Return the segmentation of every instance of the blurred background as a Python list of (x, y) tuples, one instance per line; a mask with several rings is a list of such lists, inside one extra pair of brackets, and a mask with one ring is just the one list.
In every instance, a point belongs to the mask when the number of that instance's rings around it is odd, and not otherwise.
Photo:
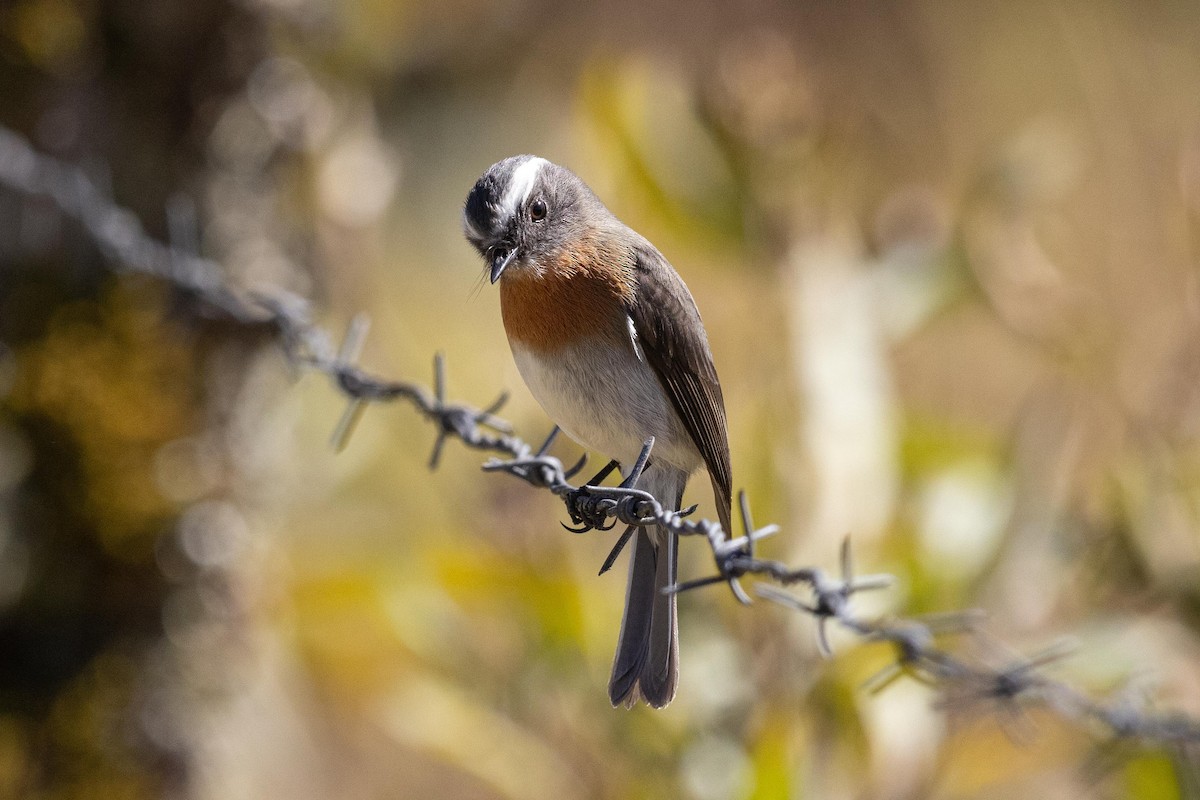
[[(860, 569), (897, 575), (898, 587), (862, 601), (864, 612), (910, 614), (983, 608), (991, 638), (961, 636), (946, 643), (999, 666), (1069, 635), (1076, 649), (1049, 671), (1092, 691), (1200, 715), (1200, 14), (1195, 2), (741, 3), (307, 0), (12, 0), (0, 6), (0, 120), (46, 153), (81, 167), (159, 239), (195, 246), (244, 290), (283, 288), (315, 299), (322, 324), (339, 333), (360, 310), (374, 321), (361, 362), (375, 373), (427, 381), (434, 352), (447, 354), (450, 396), (480, 405), (509, 389), (507, 416), (530, 442), (551, 427), (515, 372), (482, 265), (460, 236), (460, 206), (475, 178), (500, 157), (530, 151), (572, 167), (624, 219), (657, 244), (687, 279), (705, 319), (729, 410), (735, 485), (747, 487), (757, 521), (783, 523), (766, 556), (834, 569), (840, 540), (851, 534)], [(328, 445), (344, 402), (323, 378), (291, 370), (267, 332), (224, 323), (160, 281), (124, 275), (50, 202), (0, 188), (0, 798), (819, 798), (1198, 797), (1195, 761), (1156, 745), (1099, 746), (1095, 733), (1035, 710), (1022, 718), (986, 708), (935, 708), (936, 693), (908, 679), (875, 696), (861, 689), (892, 653), (835, 635), (833, 660), (819, 657), (811, 619), (765, 603), (743, 609), (720, 587), (681, 598), (681, 691), (667, 711), (610, 709), (604, 692), (624, 594), (624, 563), (597, 579), (612, 534), (567, 535), (560, 502), (507, 477), (479, 473), (483, 456), (450, 442), (437, 472), (425, 467), (434, 431), (406, 406), (371, 407), (341, 454)], [(702, 542), (684, 542), (684, 576), (712, 569)], [(690, 498), (714, 517), (706, 481), (694, 480)]]

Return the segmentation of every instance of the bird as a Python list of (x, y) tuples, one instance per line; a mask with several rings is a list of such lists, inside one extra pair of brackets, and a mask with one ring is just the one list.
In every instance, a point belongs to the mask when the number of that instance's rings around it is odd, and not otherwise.
[[(619, 220), (578, 176), (566, 168), (532, 154), (505, 158), (488, 168), (469, 191), (462, 214), (464, 236), (484, 259), (486, 276), (499, 288), (502, 321), (516, 366), (531, 393), (555, 424), (581, 446), (609, 457), (627, 476), (650, 437), (654, 438), (650, 460), (636, 484), (672, 510), (680, 510), (686, 481), (702, 464), (708, 471), (723, 528), (731, 532), (731, 468), (724, 400), (706, 333), (696, 303), (680, 275), (649, 241)], [(678, 683), (678, 628), (675, 592), (663, 591), (677, 582), (679, 537), (661, 526), (637, 527), (630, 563), (623, 616), (608, 688), (611, 705), (633, 707), (640, 700), (657, 709), (673, 701)]]

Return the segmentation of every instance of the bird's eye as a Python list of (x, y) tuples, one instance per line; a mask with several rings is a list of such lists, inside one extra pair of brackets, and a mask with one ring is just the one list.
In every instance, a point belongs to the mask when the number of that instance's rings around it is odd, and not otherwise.
[(529, 212), (530, 218), (534, 221), (540, 221), (545, 219), (548, 212), (548, 208), (546, 203), (542, 198), (537, 198), (530, 206)]

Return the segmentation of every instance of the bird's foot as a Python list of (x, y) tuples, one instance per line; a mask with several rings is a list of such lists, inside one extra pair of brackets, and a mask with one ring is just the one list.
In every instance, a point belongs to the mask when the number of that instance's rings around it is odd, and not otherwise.
[(577, 527), (572, 527), (560, 522), (566, 530), (579, 534), (585, 533), (591, 530), (609, 530), (615, 527), (616, 520), (608, 521), (609, 511), (616, 506), (616, 501), (609, 498), (599, 497), (592, 493), (591, 489), (600, 485), (620, 465), (616, 460), (612, 460), (590, 480), (566, 494), (565, 500), (567, 509), (572, 521)]

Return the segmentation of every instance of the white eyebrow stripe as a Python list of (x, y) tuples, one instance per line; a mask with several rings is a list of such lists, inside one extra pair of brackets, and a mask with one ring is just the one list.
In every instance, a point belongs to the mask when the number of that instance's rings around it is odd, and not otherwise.
[(521, 206), (527, 201), (542, 167), (549, 163), (544, 159), (537, 157), (530, 157), (514, 170), (508, 187), (501, 201), (501, 206), (505, 217), (514, 217), (518, 212)]

